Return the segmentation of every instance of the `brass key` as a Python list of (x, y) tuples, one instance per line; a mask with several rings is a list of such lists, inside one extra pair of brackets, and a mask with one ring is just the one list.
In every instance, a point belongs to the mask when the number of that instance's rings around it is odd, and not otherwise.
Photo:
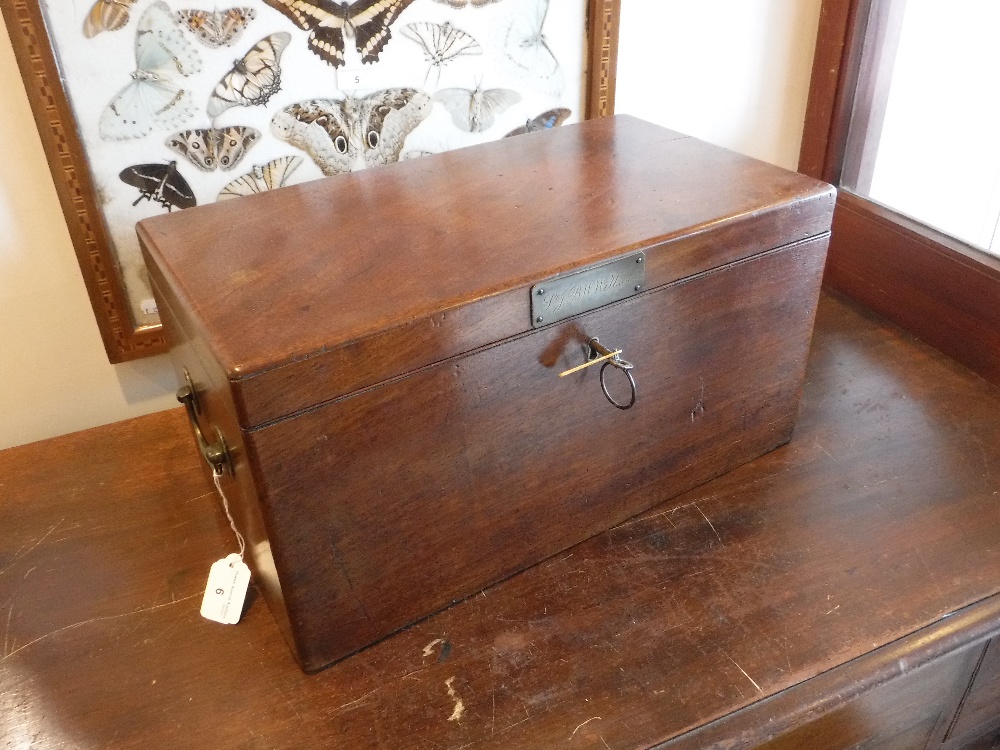
[[(558, 377), (563, 377), (603, 361), (600, 373), (600, 380), (601, 388), (605, 396), (612, 405), (623, 410), (631, 408), (636, 402), (636, 384), (631, 371), (635, 365), (619, 357), (623, 350), (611, 350), (600, 344), (599, 340), (595, 337), (588, 342), (590, 349), (590, 356), (587, 362), (560, 373)], [(622, 370), (628, 379), (631, 387), (631, 397), (628, 404), (618, 403), (611, 395), (606, 385), (605, 378), (605, 370), (609, 365)]]

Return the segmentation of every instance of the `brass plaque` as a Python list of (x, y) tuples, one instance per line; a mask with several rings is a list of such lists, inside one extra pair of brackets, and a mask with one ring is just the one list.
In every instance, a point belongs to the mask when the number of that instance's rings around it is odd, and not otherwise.
[(605, 263), (553, 278), (537, 284), (531, 288), (531, 316), (532, 326), (537, 328), (629, 297), (645, 289), (645, 271), (646, 261), (644, 253), (639, 251)]

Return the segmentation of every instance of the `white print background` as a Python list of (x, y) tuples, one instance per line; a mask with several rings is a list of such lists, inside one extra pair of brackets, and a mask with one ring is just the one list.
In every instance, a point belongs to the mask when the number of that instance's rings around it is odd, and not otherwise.
[[(243, 0), (218, 5), (188, 0), (165, 0), (172, 11), (193, 8), (219, 10), (235, 6), (254, 8), (256, 16), (233, 46), (212, 49), (198, 42), (190, 31), (183, 32), (203, 61), (199, 74), (173, 79), (192, 93), (200, 112), (173, 130), (156, 129), (140, 139), (105, 142), (98, 133), (102, 111), (126, 84), (135, 68), (134, 41), (138, 20), (152, 1), (140, 0), (132, 7), (128, 24), (118, 31), (101, 33), (88, 40), (83, 34), (83, 24), (93, 0), (44, 0), (43, 7), (63, 79), (78, 127), (136, 325), (157, 324), (157, 315), (143, 313), (139, 304), (151, 296), (134, 228), (135, 222), (167, 210), (145, 199), (132, 206), (139, 192), (119, 180), (120, 171), (135, 164), (177, 162), (178, 170), (192, 188), (199, 205), (212, 203), (225, 185), (257, 166), (284, 155), (297, 155), (304, 159), (285, 184), (295, 184), (323, 177), (307, 154), (275, 138), (269, 130), (272, 115), (289, 104), (311, 98), (340, 99), (345, 92), (360, 97), (379, 89), (406, 85), (429, 93), (448, 87), (512, 88), (522, 96), (521, 101), (502, 114), (486, 133), (467, 133), (456, 128), (444, 106), (434, 103), (430, 116), (411, 133), (402, 151), (442, 151), (497, 139), (548, 109), (565, 106), (573, 111), (568, 122), (578, 121), (584, 103), (586, 0), (552, 0), (542, 28), (549, 46), (563, 68), (564, 84), (561, 95), (543, 91), (529, 80), (510, 75), (499, 63), (497, 36), (514, 13), (531, 13), (540, 0), (505, 0), (480, 8), (454, 9), (433, 0), (415, 0), (392, 25), (392, 36), (376, 63), (363, 66), (351, 40), (347, 40), (346, 65), (338, 71), (308, 50), (305, 31), (259, 0)], [(264, 106), (229, 108), (216, 119), (213, 126), (249, 125), (259, 130), (262, 136), (232, 171), (203, 172), (164, 143), (176, 131), (212, 127), (213, 123), (204, 110), (214, 86), (259, 39), (279, 31), (288, 31), (293, 37), (280, 58), (281, 90)], [(483, 49), (483, 55), (457, 57), (442, 68), (439, 82), (436, 69), (429, 72), (422, 48), (400, 32), (405, 24), (424, 21), (449, 22), (474, 37)], [(369, 74), (370, 88), (339, 88), (337, 74), (360, 69)]]

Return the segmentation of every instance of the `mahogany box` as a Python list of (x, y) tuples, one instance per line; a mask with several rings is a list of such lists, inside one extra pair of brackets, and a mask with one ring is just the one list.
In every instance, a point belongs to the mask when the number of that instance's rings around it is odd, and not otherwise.
[(137, 225), (158, 306), (202, 453), (217, 466), (255, 577), (303, 669), (313, 672), (473, 593), (787, 442), (792, 435), (836, 195), (825, 184), (633, 118), (619, 115), (150, 218)]

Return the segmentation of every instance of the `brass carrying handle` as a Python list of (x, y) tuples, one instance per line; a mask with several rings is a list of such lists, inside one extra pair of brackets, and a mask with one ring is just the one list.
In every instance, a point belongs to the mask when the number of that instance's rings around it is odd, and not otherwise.
[(213, 444), (207, 441), (199, 425), (198, 418), (199, 407), (197, 397), (197, 393), (186, 368), (184, 372), (186, 384), (179, 389), (176, 394), (177, 400), (184, 405), (201, 454), (206, 461), (212, 468), (214, 473), (221, 474), (224, 469), (232, 474), (232, 467), (227, 446), (220, 430), (216, 427), (216, 435), (217, 439)]

